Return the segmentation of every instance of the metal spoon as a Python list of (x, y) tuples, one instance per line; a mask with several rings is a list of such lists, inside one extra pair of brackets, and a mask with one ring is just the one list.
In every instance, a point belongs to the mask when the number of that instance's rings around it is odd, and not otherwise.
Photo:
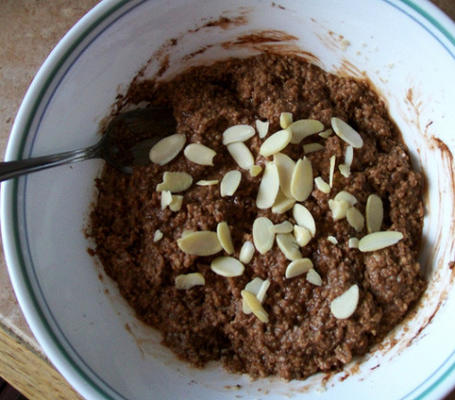
[[(107, 127), (100, 141), (94, 145), (86, 148), (50, 155), (16, 161), (0, 162), (0, 182), (9, 179), (25, 174), (57, 166), (95, 158), (102, 158), (111, 165), (125, 173), (132, 173), (132, 165), (145, 165), (150, 162), (148, 156), (150, 148), (159, 140), (166, 136), (175, 132), (176, 122), (170, 109), (154, 107), (154, 108), (139, 109), (122, 113), (113, 118)], [(123, 134), (121, 141), (114, 136), (121, 130)], [(135, 143), (125, 143), (124, 136), (131, 138)]]

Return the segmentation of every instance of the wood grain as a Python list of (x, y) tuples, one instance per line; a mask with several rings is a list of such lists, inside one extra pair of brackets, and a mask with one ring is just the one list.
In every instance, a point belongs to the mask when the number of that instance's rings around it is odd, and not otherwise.
[(4, 330), (0, 325), (0, 375), (30, 400), (54, 399), (59, 400), (80, 400), (81, 398), (62, 377), (47, 360), (35, 352), (24, 343), (11, 332)]

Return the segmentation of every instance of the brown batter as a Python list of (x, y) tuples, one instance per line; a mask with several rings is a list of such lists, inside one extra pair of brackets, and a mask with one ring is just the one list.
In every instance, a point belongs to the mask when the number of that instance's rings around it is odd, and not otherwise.
[[(177, 132), (186, 134), (187, 143), (201, 143), (217, 151), (213, 167), (195, 165), (181, 154), (163, 168), (154, 164), (135, 168), (132, 175), (125, 175), (107, 166), (97, 184), (99, 194), (96, 206), (91, 216), (91, 235), (96, 241), (95, 253), (139, 317), (162, 332), (163, 342), (181, 358), (201, 367), (209, 360), (221, 360), (229, 370), (248, 373), (254, 377), (276, 375), (289, 379), (306, 377), (316, 372), (338, 369), (357, 355), (363, 354), (397, 324), (421, 295), (425, 286), (417, 259), (423, 223), (423, 177), (413, 170), (407, 150), (383, 103), (365, 82), (334, 76), (298, 58), (278, 56), (268, 54), (240, 60), (233, 59), (210, 66), (193, 68), (168, 83), (145, 82), (131, 86), (128, 96), (130, 103), (145, 101), (172, 107), (177, 121)], [(292, 112), (295, 119), (310, 118), (320, 120), (327, 129), (333, 116), (343, 119), (359, 132), (364, 142), (363, 148), (355, 150), (351, 176), (345, 179), (336, 168), (333, 187), (330, 196), (315, 189), (304, 203), (316, 220), (316, 237), (301, 249), (303, 257), (311, 258), (324, 283), (319, 287), (307, 282), (304, 276), (285, 280), (285, 270), (289, 263), (276, 245), (265, 256), (256, 252), (241, 277), (227, 278), (217, 275), (209, 269), (212, 258), (185, 255), (176, 244), (184, 230), (215, 230), (218, 222), (227, 221), (230, 227), (237, 259), (243, 242), (251, 239), (252, 223), (259, 216), (266, 216), (276, 223), (286, 220), (293, 222), (292, 213), (277, 215), (268, 210), (258, 210), (255, 201), (261, 176), (253, 177), (243, 169), (241, 183), (233, 197), (220, 197), (219, 186), (192, 186), (184, 192), (183, 207), (177, 212), (160, 208), (160, 195), (155, 189), (165, 171), (187, 171), (195, 181), (221, 178), (229, 170), (240, 169), (221, 143), (224, 129), (237, 124), (253, 124), (257, 118), (270, 121), (270, 134), (279, 130), (279, 116), (282, 111)], [(384, 201), (384, 222), (381, 230), (401, 231), (405, 237), (395, 245), (375, 252), (364, 253), (348, 247), (348, 237), (362, 237), (343, 219), (334, 223), (327, 201), (342, 189), (352, 193), (359, 201), (358, 208), (364, 214), (367, 196), (376, 192)], [(309, 154), (315, 176), (320, 175), (328, 183), (330, 155), (343, 161), (346, 144), (335, 134), (324, 140), (317, 135), (304, 139), (304, 143), (319, 141), (325, 149)], [(263, 306), (269, 315), (269, 323), (263, 323), (252, 314), (242, 313), (241, 291), (254, 276), (271, 281)], [(329, 303), (355, 283), (360, 287), (360, 299), (355, 313), (349, 319), (336, 319), (330, 312)], [(207, 283), (187, 290), (176, 290), (174, 283), (175, 276), (200, 271)], [(266, 160), (258, 154), (262, 140), (256, 135), (246, 142), (260, 166)], [(301, 145), (287, 145), (284, 152), (296, 159), (303, 156)], [(164, 238), (154, 244), (153, 235), (158, 228), (163, 232)], [(338, 244), (334, 245), (327, 240), (328, 235), (336, 236)]]

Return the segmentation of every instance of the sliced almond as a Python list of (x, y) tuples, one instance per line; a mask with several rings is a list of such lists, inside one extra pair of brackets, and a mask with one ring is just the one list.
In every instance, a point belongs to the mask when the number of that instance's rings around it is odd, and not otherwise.
[(268, 218), (264, 217), (259, 217), (255, 219), (253, 224), (252, 231), (253, 241), (256, 248), (260, 254), (264, 254), (268, 252), (272, 248), (274, 241), (275, 235), (272, 231), (273, 223)]
[(341, 191), (337, 193), (337, 194), (334, 198), (334, 200), (338, 201), (339, 200), (343, 200), (347, 202), (352, 206), (353, 206), (358, 203), (358, 201), (355, 196), (350, 193), (346, 191)]
[(268, 138), (264, 141), (260, 148), (260, 154), (265, 157), (270, 156), (279, 152), (285, 148), (290, 142), (292, 137), (292, 131), (288, 128), (279, 131), (273, 134)]
[(330, 128), (329, 128), (325, 130), (324, 131), (319, 133), (319, 136), (325, 139), (327, 139), (333, 132), (334, 131)]
[(186, 141), (186, 136), (183, 134), (173, 134), (162, 139), (155, 144), (151, 149), (149, 153), (149, 157), (152, 162), (159, 165), (164, 165), (168, 163), (175, 158), (178, 154), (183, 148)]
[(272, 212), (276, 214), (281, 214), (286, 212), (292, 208), (293, 207), (295, 203), (295, 199), (292, 199), (287, 197), (283, 194), (281, 190), (280, 190), (277, 195), (275, 202), (272, 207)]
[(257, 277), (247, 283), (244, 289), (245, 290), (255, 295), (258, 293), (261, 287), (263, 282), (264, 282), (261, 278)]
[(338, 319), (345, 319), (350, 317), (355, 311), (357, 307), (359, 299), (359, 288), (355, 283), (345, 292), (341, 295), (337, 297), (331, 302), (330, 307), (331, 312), (334, 317)]
[(262, 177), (261, 183), (260, 183), (256, 200), (256, 206), (260, 209), (264, 209), (271, 208), (273, 205), (277, 196), (279, 190), (280, 184), (278, 172), (276, 165), (272, 162), (266, 163), (264, 173)]
[(234, 252), (234, 248), (230, 231), (229, 227), (227, 223), (223, 221), (223, 222), (218, 223), (217, 228), (217, 236), (220, 243), (223, 248), (226, 252), (226, 253), (230, 255)]
[(322, 150), (324, 149), (324, 146), (318, 143), (310, 143), (308, 144), (304, 144), (303, 146), (304, 154), (307, 154)]
[(293, 225), (288, 221), (283, 221), (283, 222), (273, 225), (272, 229), (271, 227), (273, 233), (277, 234), (280, 233), (291, 233), (293, 230)]
[(154, 235), (153, 242), (157, 242), (160, 241), (163, 237), (164, 236), (162, 232), (158, 229), (154, 232)]
[(222, 247), (219, 241), (216, 233), (211, 231), (198, 231), (189, 233), (177, 240), (178, 247), (184, 252), (189, 255), (204, 256), (208, 256), (213, 255), (221, 251)]
[(258, 132), (258, 134), (261, 139), (267, 136), (268, 131), (269, 127), (269, 121), (266, 121), (256, 120), (256, 129)]
[(347, 146), (345, 150), (345, 166), (346, 164), (349, 168), (351, 166), (353, 159), (353, 147), (351, 146)]
[(245, 303), (257, 318), (262, 322), (267, 323), (269, 319), (268, 315), (255, 295), (245, 290), (243, 290), (242, 292), (241, 290), (241, 295)]
[(226, 173), (223, 178), (220, 185), (220, 193), (222, 197), (228, 196), (232, 196), (234, 194), (238, 187), (240, 183), (242, 175), (240, 171), (236, 170), (233, 170)]
[(156, 190), (159, 192), (167, 190), (173, 193), (178, 193), (183, 191), (189, 188), (193, 182), (193, 178), (188, 173), (184, 172), (170, 172), (166, 171), (163, 175), (163, 182), (157, 185)]
[(357, 249), (359, 245), (359, 239), (355, 237), (350, 237), (348, 241), (348, 247), (351, 248), (355, 248)]
[(208, 186), (217, 185), (219, 182), (219, 180), (198, 180), (200, 181), (196, 182), (196, 185), (203, 186)]
[(304, 159), (299, 159), (296, 164), (291, 178), (291, 183), (290, 188), (292, 197), (298, 201), (303, 201), (307, 199), (311, 193), (313, 189), (313, 172), (311, 162), (307, 157), (302, 158)]
[(288, 279), (301, 275), (308, 272), (309, 270), (313, 268), (313, 264), (311, 260), (308, 258), (301, 258), (291, 262), (286, 268), (285, 277)]
[(205, 285), (205, 280), (202, 274), (197, 272), (195, 273), (182, 274), (175, 277), (175, 287), (180, 290), (186, 290), (190, 289), (195, 286)]
[(239, 255), (239, 260), (244, 264), (249, 264), (252, 259), (254, 255), (255, 249), (253, 243), (250, 241), (245, 241), (242, 246)]
[(254, 165), (250, 167), (249, 172), (252, 177), (256, 177), (257, 176), (262, 172), (263, 168), (259, 165)]
[(299, 247), (293, 235), (288, 233), (289, 234), (277, 234), (276, 238), (278, 246), (287, 259), (292, 261), (298, 259), (302, 257)]
[(300, 247), (304, 247), (305, 246), (309, 243), (312, 237), (311, 232), (306, 228), (302, 226), (296, 225), (294, 227), (294, 236), (297, 243)]
[(329, 184), (324, 181), (322, 177), (316, 177), (314, 180), (316, 188), (320, 191), (326, 194), (330, 193), (330, 189), (331, 191)]
[(394, 245), (398, 242), (403, 238), (403, 233), (396, 231), (380, 231), (378, 232), (370, 233), (362, 238), (359, 242), (359, 250), (363, 252), (369, 252), (378, 250)]
[(301, 119), (303, 120), (298, 120), (292, 123), (289, 127), (292, 131), (292, 136), (291, 143), (295, 144), (299, 144), (304, 138), (322, 131), (324, 128), (323, 124), (319, 121), (310, 119)]
[(341, 200), (336, 200), (330, 199), (328, 202), (329, 207), (332, 213), (332, 218), (336, 221), (337, 221), (346, 217), (347, 211), (350, 207), (351, 209), (351, 204), (344, 200), (340, 199)]
[(275, 153), (273, 160), (277, 167), (279, 176), (281, 190), (286, 197), (292, 198), (291, 191), (291, 180), (292, 176), (296, 163), (288, 156), (282, 153)]
[(183, 202), (183, 196), (181, 195), (173, 195), (172, 197), (172, 201), (169, 205), (169, 208), (172, 210), (170, 211), (176, 212), (180, 210), (182, 206)]
[(293, 216), (297, 224), (304, 227), (308, 229), (313, 237), (315, 236), (316, 230), (315, 220), (309, 210), (304, 206), (300, 204), (295, 204), (293, 208)]
[(232, 257), (225, 256), (221, 256), (214, 259), (211, 263), (210, 269), (218, 275), (225, 277), (234, 277), (242, 275), (244, 271), (244, 266), (241, 262), (236, 259)]
[(333, 186), (333, 180), (335, 168), (336, 162), (336, 157), (337, 156), (333, 155), (330, 157), (330, 161), (329, 178), (329, 185), (331, 189)]
[(337, 136), (338, 136), (344, 141), (350, 145), (354, 148), (361, 148), (363, 145), (363, 141), (361, 137), (358, 132), (353, 129), (352, 127), (342, 120), (334, 116), (331, 120), (331, 124), (334, 131)]
[(263, 281), (259, 290), (256, 295), (257, 298), (262, 304), (265, 299), (265, 296), (267, 291), (270, 286), (270, 281), (267, 279)]
[(292, 123), (293, 121), (293, 117), (292, 113), (288, 112), (282, 112), (280, 115), (280, 120), (279, 118), (280, 126), (283, 130), (284, 129), (288, 128)]
[(217, 153), (210, 148), (201, 144), (196, 143), (192, 143), (187, 146), (184, 150), (184, 154), (186, 158), (190, 161), (199, 165), (213, 166), (213, 159)]
[(346, 178), (348, 178), (349, 177), (351, 173), (350, 168), (348, 165), (344, 164), (339, 164), (338, 167), (341, 174), (343, 176)]
[(233, 143), (239, 142), (243, 142), (249, 139), (254, 136), (255, 132), (254, 128), (249, 125), (236, 125), (226, 129), (223, 133), (223, 144), (226, 145)]
[(361, 212), (356, 208), (352, 207), (347, 210), (346, 217), (347, 221), (351, 227), (352, 227), (358, 232), (362, 231), (364, 227), (365, 221), (365, 219)]
[(367, 200), (366, 207), (366, 223), (368, 232), (371, 233), (379, 231), (381, 229), (383, 218), (383, 203), (380, 197), (375, 194), (370, 194)]
[(335, 245), (338, 244), (338, 240), (336, 239), (337, 238), (331, 235), (330, 234), (327, 238), (327, 240), (331, 243)]
[(306, 279), (308, 282), (316, 286), (321, 286), (322, 284), (322, 280), (320, 276), (316, 270), (312, 268), (307, 272)]
[(167, 207), (172, 203), (173, 197), (171, 192), (167, 190), (165, 190), (161, 192), (161, 210), (163, 210)]
[[(245, 286), (245, 290), (255, 295), (261, 304), (265, 300), (265, 295), (270, 285), (270, 280), (263, 280), (260, 278), (256, 277)], [(242, 298), (242, 310), (245, 314), (249, 314), (252, 312), (244, 300)]]
[(236, 142), (227, 145), (228, 151), (232, 157), (239, 166), (241, 168), (247, 170), (254, 165), (254, 159), (252, 154), (248, 147), (242, 142)]

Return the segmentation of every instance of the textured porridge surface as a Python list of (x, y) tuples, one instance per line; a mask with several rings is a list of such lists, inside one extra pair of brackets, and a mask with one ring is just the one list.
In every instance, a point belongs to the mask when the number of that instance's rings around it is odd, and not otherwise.
[[(121, 293), (135, 310), (139, 318), (161, 331), (164, 343), (181, 358), (201, 367), (210, 360), (220, 360), (229, 370), (247, 373), (255, 377), (278, 375), (287, 379), (304, 378), (318, 371), (337, 370), (357, 355), (364, 354), (401, 320), (421, 295), (426, 285), (417, 260), (423, 223), (423, 178), (412, 167), (407, 149), (383, 102), (366, 82), (331, 75), (299, 58), (265, 54), (245, 59), (234, 59), (188, 70), (171, 81), (159, 84), (149, 81), (132, 84), (128, 94), (128, 102), (134, 104), (144, 101), (172, 107), (177, 123), (177, 132), (186, 134), (187, 142), (201, 143), (215, 150), (214, 166), (200, 166), (190, 162), (181, 154), (165, 166), (151, 165), (135, 168), (132, 175), (125, 175), (108, 166), (96, 183), (99, 193), (91, 219), (90, 235), (97, 242), (93, 252), (99, 257), (106, 271), (117, 283)], [(221, 142), (224, 129), (237, 124), (253, 124), (257, 118), (270, 121), (270, 133), (279, 130), (279, 116), (282, 111), (293, 112), (294, 119), (311, 118), (320, 120), (328, 129), (331, 117), (339, 117), (355, 128), (363, 138), (364, 147), (355, 150), (351, 176), (345, 179), (336, 168), (332, 193), (325, 194), (315, 189), (304, 203), (316, 220), (317, 234), (301, 251), (303, 256), (311, 258), (323, 282), (320, 288), (307, 282), (304, 275), (290, 279), (284, 279), (288, 262), (276, 245), (263, 256), (257, 251), (242, 276), (231, 278), (220, 277), (210, 270), (211, 257), (197, 257), (184, 254), (176, 245), (184, 230), (216, 230), (217, 223), (226, 220), (231, 230), (237, 258), (243, 241), (252, 240), (252, 223), (259, 216), (266, 216), (276, 223), (286, 220), (294, 222), (291, 212), (280, 215), (256, 208), (255, 201), (261, 176), (253, 177), (243, 169), (240, 186), (232, 197), (220, 197), (219, 186), (192, 186), (184, 192), (183, 206), (179, 212), (160, 209), (160, 194), (155, 190), (165, 171), (185, 171), (191, 174), (195, 182), (201, 179), (220, 179), (228, 170), (239, 169)], [(359, 200), (358, 209), (364, 213), (367, 197), (374, 192), (384, 201), (384, 219), (382, 230), (398, 230), (405, 236), (398, 244), (379, 251), (364, 253), (348, 247), (348, 238), (355, 236), (360, 237), (367, 232), (356, 233), (344, 219), (334, 223), (327, 201), (342, 189), (352, 193)], [(263, 323), (252, 314), (242, 313), (241, 291), (254, 276), (271, 281), (263, 306), (269, 315), (269, 323)], [(303, 143), (318, 142), (324, 145), (324, 150), (309, 154), (315, 176), (321, 175), (328, 183), (329, 157), (336, 154), (338, 164), (343, 161), (346, 144), (334, 134), (325, 140), (317, 135), (305, 139)], [(336, 319), (330, 312), (329, 303), (355, 283), (360, 287), (360, 299), (355, 313), (349, 319)], [(186, 290), (177, 290), (174, 285), (175, 276), (192, 272), (201, 272), (207, 284)], [(260, 166), (266, 161), (258, 151), (263, 140), (256, 135), (246, 142)], [(303, 156), (301, 145), (288, 145), (284, 152), (296, 159)], [(153, 235), (158, 228), (164, 233), (163, 239), (154, 244)], [(337, 246), (327, 240), (328, 235), (336, 236)], [(126, 131), (123, 138), (130, 140)]]

